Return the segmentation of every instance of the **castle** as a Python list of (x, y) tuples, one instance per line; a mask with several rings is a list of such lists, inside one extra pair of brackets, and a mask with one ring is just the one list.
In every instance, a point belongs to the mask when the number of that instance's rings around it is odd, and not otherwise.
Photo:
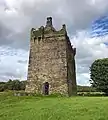
[(28, 73), (26, 89), (25, 90), (26, 92), (42, 94), (46, 95), (50, 94), (57, 93), (65, 94), (69, 96), (76, 94), (77, 89), (76, 84), (76, 76), (75, 63), (75, 59), (76, 49), (71, 46), (71, 43), (67, 34), (65, 23), (62, 27), (58, 32), (53, 26), (52, 21), (52, 17), (47, 17), (46, 26), (42, 26), (37, 30), (34, 28), (31, 29), (30, 48), (29, 58)]

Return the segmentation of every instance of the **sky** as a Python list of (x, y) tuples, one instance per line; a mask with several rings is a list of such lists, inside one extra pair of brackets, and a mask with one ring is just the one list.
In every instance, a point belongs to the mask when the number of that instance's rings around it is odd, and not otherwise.
[(27, 79), (28, 61), (29, 52), (30, 38), (30, 30), (32, 27), (37, 28), (43, 25), (45, 25), (46, 19), (50, 15), (53, 19), (53, 24), (56, 29), (61, 29), (62, 25), (62, 24), (66, 24), (67, 29), (69, 37), (71, 41), (71, 44), (77, 49), (76, 60), (76, 64), (77, 84), (80, 85), (90, 85), (89, 81), (90, 77), (89, 72), (90, 74), (89, 68), (93, 61), (97, 59), (104, 58), (108, 57), (108, 0), (0, 0), (0, 81), (7, 81), (10, 79), (14, 79), (25, 80)]

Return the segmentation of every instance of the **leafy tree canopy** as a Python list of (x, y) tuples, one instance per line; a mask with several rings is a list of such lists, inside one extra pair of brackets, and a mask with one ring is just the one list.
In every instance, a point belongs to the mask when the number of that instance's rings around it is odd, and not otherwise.
[(103, 58), (105, 59), (99, 59), (94, 61), (92, 64), (90, 68), (90, 76), (91, 80), (90, 81), (93, 87), (94, 87), (98, 90), (104, 92), (108, 95), (108, 58)]

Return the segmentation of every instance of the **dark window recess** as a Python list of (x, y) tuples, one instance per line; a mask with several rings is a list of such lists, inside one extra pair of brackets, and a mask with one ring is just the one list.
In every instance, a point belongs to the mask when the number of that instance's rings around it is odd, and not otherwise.
[(35, 40), (38, 38), (34, 37), (34, 43), (35, 41)]
[(38, 37), (39, 42), (41, 39), (41, 37)]

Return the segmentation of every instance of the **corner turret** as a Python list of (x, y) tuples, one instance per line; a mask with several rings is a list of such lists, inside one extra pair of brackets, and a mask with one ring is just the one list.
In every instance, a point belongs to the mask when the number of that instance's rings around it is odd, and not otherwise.
[(52, 17), (47, 17), (46, 26), (47, 27), (52, 27), (53, 26), (52, 23)]

